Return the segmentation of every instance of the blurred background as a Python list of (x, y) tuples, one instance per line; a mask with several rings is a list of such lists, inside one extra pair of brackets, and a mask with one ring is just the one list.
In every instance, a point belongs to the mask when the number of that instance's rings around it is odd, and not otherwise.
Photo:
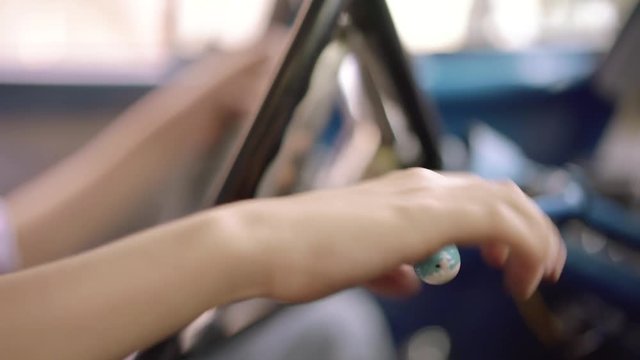
[[(529, 302), (517, 304), (504, 294), (498, 272), (485, 267), (474, 250), (463, 250), (463, 269), (455, 281), (443, 287), (425, 287), (419, 295), (404, 302), (378, 298), (400, 359), (536, 359), (541, 358), (604, 359), (640, 358), (640, 100), (640, 16), (636, 0), (388, 0), (388, 5), (400, 38), (412, 60), (418, 86), (438, 116), (442, 155), (447, 169), (473, 171), (487, 178), (511, 178), (524, 188), (559, 225), (570, 250), (567, 268), (558, 286), (544, 288)], [(92, 0), (0, 0), (0, 195), (4, 193), (80, 147), (125, 108), (204, 52), (225, 51), (252, 43), (274, 22), (289, 24), (301, 2), (281, 0)], [(171, 199), (154, 200), (164, 206), (151, 207), (132, 220), (131, 229), (140, 228), (177, 212), (165, 203), (176, 204), (186, 192), (177, 190)]]

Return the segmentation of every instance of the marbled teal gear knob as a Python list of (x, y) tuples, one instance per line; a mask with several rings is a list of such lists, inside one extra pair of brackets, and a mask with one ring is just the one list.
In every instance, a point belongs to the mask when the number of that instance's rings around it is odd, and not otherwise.
[(432, 285), (438, 285), (446, 283), (454, 279), (460, 270), (461, 262), (459, 251), (455, 245), (451, 245), (443, 248), (435, 254), (424, 261), (421, 262), (414, 265), (414, 269), (417, 275), (425, 282)]

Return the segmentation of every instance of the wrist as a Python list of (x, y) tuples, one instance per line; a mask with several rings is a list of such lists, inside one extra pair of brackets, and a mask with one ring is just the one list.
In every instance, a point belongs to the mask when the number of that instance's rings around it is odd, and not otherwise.
[[(225, 278), (223, 282), (230, 298), (228, 303), (245, 299), (265, 296), (267, 292), (268, 269), (264, 260), (265, 256), (259, 248), (259, 240), (255, 235), (250, 222), (239, 207), (233, 205), (214, 209), (204, 213), (208, 246), (213, 262), (221, 262), (225, 270), (223, 271)], [(216, 266), (211, 268), (221, 269)]]

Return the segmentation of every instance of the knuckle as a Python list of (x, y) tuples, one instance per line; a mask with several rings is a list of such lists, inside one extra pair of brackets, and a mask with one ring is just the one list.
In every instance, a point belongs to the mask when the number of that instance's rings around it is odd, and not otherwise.
[(389, 236), (393, 236), (393, 228), (409, 228), (414, 229), (410, 232), (405, 233), (406, 237), (418, 236), (428, 231), (427, 226), (430, 223), (428, 215), (439, 214), (445, 211), (440, 202), (427, 198), (423, 198), (405, 199), (399, 198), (391, 203), (390, 210), (391, 217), (389, 217), (391, 225), (382, 231), (391, 231)]
[(391, 208), (393, 212), (397, 217), (399, 219), (411, 221), (417, 216), (419, 216), (421, 213), (419, 206), (419, 201), (412, 199), (403, 199), (399, 198), (391, 203)]
[(462, 213), (465, 218), (471, 219), (475, 219), (480, 224), (479, 228), (482, 233), (482, 236), (485, 237), (492, 235), (491, 233), (495, 231), (496, 225), (499, 221), (496, 214), (492, 208), (488, 208), (480, 204), (468, 203), (470, 204), (465, 204), (462, 208)]
[(468, 173), (470, 174), (465, 174), (465, 179), (470, 182), (473, 183), (487, 183), (488, 181), (484, 178), (479, 175), (472, 173)]
[(530, 206), (531, 202), (530, 198), (526, 195), (522, 189), (514, 182), (509, 180), (499, 182), (499, 187), (505, 196), (512, 201), (528, 206)]
[(508, 243), (520, 243), (526, 247), (532, 247), (528, 244), (530, 241), (530, 234), (523, 228), (517, 212), (512, 206), (504, 202), (495, 202), (489, 209), (490, 218), (489, 223), (497, 237)]
[(512, 220), (513, 215), (513, 211), (510, 206), (502, 202), (496, 202), (489, 205), (486, 212), (488, 216), (488, 221), (491, 226), (498, 231), (502, 233), (511, 233), (509, 225)]
[(504, 191), (508, 194), (515, 197), (518, 196), (522, 196), (523, 194), (522, 190), (520, 188), (514, 181), (510, 180), (503, 180), (498, 183), (503, 190)]
[(436, 172), (420, 167), (413, 167), (405, 170), (402, 170), (403, 172), (408, 178), (419, 181), (430, 179), (436, 174)]
[[(489, 222), (493, 232), (501, 239), (511, 243), (526, 252), (526, 258), (530, 261), (532, 265), (538, 266), (545, 263), (550, 253), (551, 242), (540, 238), (540, 232), (534, 224), (523, 218), (521, 213), (517, 209), (513, 202), (504, 199), (500, 201), (491, 202), (487, 207), (487, 211), (490, 217)], [(501, 182), (500, 186), (504, 188), (512, 196), (522, 197), (528, 199), (516, 184), (509, 182)]]

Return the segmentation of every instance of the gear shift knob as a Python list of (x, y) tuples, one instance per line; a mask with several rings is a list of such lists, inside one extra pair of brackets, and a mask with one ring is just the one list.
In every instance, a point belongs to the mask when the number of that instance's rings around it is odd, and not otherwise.
[(439, 285), (444, 284), (454, 279), (458, 273), (461, 265), (461, 261), (459, 251), (455, 245), (451, 245), (443, 248), (433, 255), (425, 260), (414, 265), (414, 270), (423, 282), (433, 285)]

